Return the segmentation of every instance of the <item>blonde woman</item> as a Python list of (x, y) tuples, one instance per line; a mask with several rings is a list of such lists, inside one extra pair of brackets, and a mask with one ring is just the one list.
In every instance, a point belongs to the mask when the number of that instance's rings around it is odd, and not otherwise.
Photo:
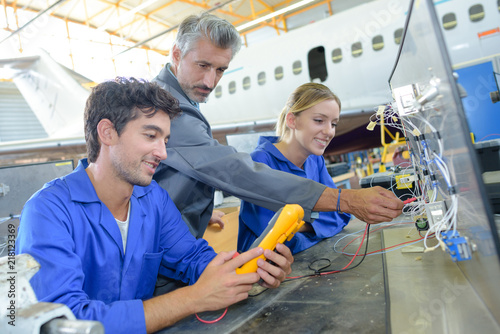
[[(276, 127), (277, 136), (265, 137), (260, 137), (258, 146), (251, 155), (254, 161), (263, 163), (274, 169), (284, 171), (316, 181), (332, 188), (337, 188), (327, 171), (324, 159), (322, 155), (335, 135), (336, 126), (339, 122), (341, 103), (338, 97), (326, 86), (316, 83), (308, 83), (300, 86), (292, 93), (278, 120)], [(350, 214), (334, 212), (320, 212), (319, 217), (312, 224), (306, 223), (301, 230), (293, 239), (286, 244), (294, 254), (313, 246), (321, 240), (332, 236), (338, 233), (346, 226), (350, 219)], [(239, 219), (238, 251), (246, 251), (265, 229), (275, 212), (244, 201), (242, 201)]]

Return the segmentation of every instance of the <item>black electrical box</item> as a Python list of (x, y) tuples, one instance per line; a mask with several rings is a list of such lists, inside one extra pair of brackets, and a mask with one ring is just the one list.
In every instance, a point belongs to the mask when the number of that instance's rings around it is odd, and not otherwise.
[(364, 177), (360, 181), (360, 186), (363, 188), (369, 188), (375, 186), (380, 186), (391, 191), (399, 198), (404, 201), (405, 200), (414, 197), (415, 189), (416, 186), (414, 170), (410, 168), (396, 171), (390, 171), (377, 173)]

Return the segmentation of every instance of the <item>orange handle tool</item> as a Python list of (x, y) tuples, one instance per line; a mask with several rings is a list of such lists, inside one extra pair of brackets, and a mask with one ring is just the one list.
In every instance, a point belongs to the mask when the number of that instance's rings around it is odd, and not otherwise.
[[(287, 204), (277, 212), (270, 221), (266, 230), (264, 230), (259, 238), (255, 240), (250, 249), (257, 247), (261, 247), (265, 250), (266, 249), (275, 250), (277, 243), (283, 243), (292, 239), (295, 234), (302, 226), (305, 222), (303, 220), (304, 212), (301, 206), (296, 204)], [(256, 272), (258, 267), (257, 262), (259, 258), (266, 260), (265, 256), (263, 255), (253, 259), (236, 269), (237, 274)]]

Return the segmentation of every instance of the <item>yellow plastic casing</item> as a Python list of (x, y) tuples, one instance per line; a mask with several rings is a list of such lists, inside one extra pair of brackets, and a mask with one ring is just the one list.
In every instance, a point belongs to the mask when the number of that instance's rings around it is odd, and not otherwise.
[[(283, 243), (292, 239), (295, 234), (302, 226), (305, 222), (303, 220), (304, 212), (301, 206), (296, 204), (287, 204), (282, 210), (273, 227), (262, 240), (257, 247), (262, 247), (264, 250), (267, 249), (274, 251), (278, 243)], [(257, 262), (259, 258), (266, 260), (265, 256), (263, 255), (253, 259), (236, 269), (237, 274), (256, 272), (258, 267)]]

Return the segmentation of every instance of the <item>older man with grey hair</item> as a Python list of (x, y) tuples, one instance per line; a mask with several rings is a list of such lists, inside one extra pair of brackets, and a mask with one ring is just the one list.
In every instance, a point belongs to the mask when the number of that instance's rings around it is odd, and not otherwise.
[(213, 138), (210, 125), (201, 112), (199, 104), (205, 102), (211, 92), (217, 85), (232, 59), (241, 47), (241, 38), (232, 24), (211, 14), (205, 14), (190, 16), (181, 23), (175, 43), (171, 51), (171, 63), (167, 64), (154, 80), (178, 99), (183, 114), (171, 123), (171, 138), (167, 144), (168, 159), (161, 162), (154, 177), (157, 182), (168, 191), (194, 236), (198, 238), (202, 237), (211, 218), (214, 204), (214, 189), (218, 189), (251, 203), (276, 211), (286, 204), (293, 203), (300, 204), (305, 211), (304, 220), (311, 221), (312, 211), (334, 211), (339, 210), (351, 214), (368, 223), (377, 223), (391, 220), (400, 214), (403, 204), (392, 192), (379, 187), (355, 190), (345, 189), (339, 199), (339, 190), (287, 173), (274, 170), (263, 164), (255, 163), (248, 154), (237, 152), (234, 148), (220, 144)]

